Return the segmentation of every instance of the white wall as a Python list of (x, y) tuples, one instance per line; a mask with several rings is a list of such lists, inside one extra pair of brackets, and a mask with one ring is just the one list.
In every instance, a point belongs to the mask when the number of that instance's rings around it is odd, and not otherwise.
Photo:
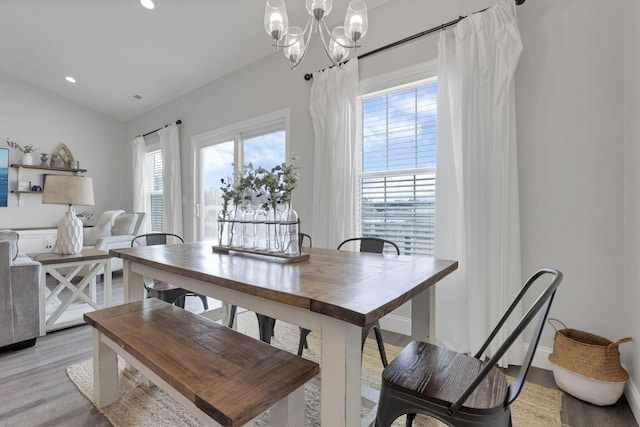
[[(516, 74), (518, 137), (520, 172), (522, 263), (525, 278), (543, 265), (558, 268), (566, 275), (550, 313), (573, 328), (587, 330), (614, 340), (629, 335), (640, 339), (637, 309), (639, 272), (636, 266), (639, 253), (640, 230), (637, 221), (640, 204), (637, 194), (640, 178), (634, 170), (640, 164), (638, 142), (638, 92), (627, 93), (623, 76), (623, 63), (626, 52), (629, 85), (638, 75), (638, 5), (632, 5), (635, 19), (626, 26), (629, 33), (634, 32), (635, 44), (624, 47), (623, 3), (603, 0), (530, 0), (517, 8), (524, 49)], [(298, 71), (289, 72), (285, 59), (277, 54), (209, 84), (128, 123), (126, 139), (177, 119), (185, 121), (181, 131), (186, 230), (192, 230), (192, 167), (189, 147), (192, 136), (284, 108), (291, 109), (291, 140), (297, 154), (301, 156), (302, 179), (295, 196), (302, 219), (309, 224), (311, 219), (313, 134), (308, 111), (309, 84), (302, 79), (303, 74), (326, 66), (328, 62), (316, 48), (308, 56)], [(367, 51), (490, 5), (493, 1), (436, 0), (394, 0), (370, 12), (370, 31), (363, 43)], [(360, 61), (361, 79), (434, 58), (437, 34)], [(640, 382), (639, 351), (636, 342), (620, 347), (626, 367), (632, 372), (631, 388), (635, 390)], [(554, 330), (546, 328), (541, 344), (542, 354), (551, 350)], [(627, 113), (630, 123), (623, 127), (624, 103), (631, 108)], [(611, 23), (603, 30), (602, 22)], [(627, 225), (622, 222), (627, 212)]]
[(624, 265), (624, 286), (623, 291), (624, 301), (622, 335), (635, 337), (634, 341), (626, 345), (622, 353), (624, 364), (630, 372), (632, 379), (625, 392), (629, 399), (637, 419), (640, 419), (640, 313), (638, 306), (640, 300), (640, 270), (639, 266), (640, 254), (640, 131), (640, 85), (637, 81), (640, 72), (640, 4), (636, 0), (625, 0), (624, 5), (624, 23), (625, 35), (624, 52), (625, 62), (624, 66), (625, 144), (625, 182), (625, 223), (624, 246), (625, 250)]
[[(519, 10), (520, 27), (525, 47), (516, 75), (519, 159), (521, 200), (523, 272), (530, 272), (542, 266), (552, 266), (564, 272), (565, 279), (557, 295), (551, 315), (564, 321), (569, 327), (586, 330), (613, 339), (621, 338), (623, 322), (623, 234), (623, 84), (622, 73), (623, 51), (623, 33), (621, 25), (616, 25), (606, 31), (594, 31), (603, 22), (622, 22), (622, 3), (599, 0), (562, 1), (536, 0), (527, 2)], [(553, 329), (548, 328), (542, 343), (550, 347)]]
[[(7, 137), (23, 145), (32, 144), (40, 149), (34, 156), (34, 164), (40, 164), (40, 153), (51, 153), (61, 142), (67, 146), (82, 168), (88, 169), (84, 176), (93, 177), (96, 206), (86, 209), (96, 213), (113, 208), (132, 209), (131, 197), (126, 197), (117, 189), (130, 186), (130, 152), (123, 151), (124, 123), (87, 109), (51, 93), (1, 73), (0, 76), (0, 147), (8, 147), (5, 142)], [(1, 228), (55, 227), (67, 208), (60, 205), (41, 205), (41, 195), (21, 195), (21, 203), (18, 207), (18, 196), (9, 193), (8, 207), (0, 209), (0, 224)], [(23, 177), (41, 185), (43, 170), (25, 170)], [(16, 190), (17, 170), (10, 168), (9, 190)], [(21, 158), (20, 151), (10, 149), (10, 163), (19, 163)]]

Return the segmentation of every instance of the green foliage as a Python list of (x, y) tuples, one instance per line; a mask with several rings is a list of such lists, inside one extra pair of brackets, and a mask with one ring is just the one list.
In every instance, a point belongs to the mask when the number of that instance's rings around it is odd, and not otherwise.
[(270, 170), (268, 170), (261, 166), (255, 169), (251, 163), (244, 166), (243, 174), (238, 180), (235, 186), (231, 178), (223, 179), (221, 181), (223, 185), (221, 188), (223, 200), (223, 210), (226, 214), (229, 202), (237, 206), (244, 200), (251, 200), (253, 195), (259, 197), (266, 193), (267, 200), (262, 206), (265, 210), (276, 209), (277, 203), (291, 201), (291, 193), (296, 188), (299, 177), (299, 167), (295, 165), (296, 156), (291, 156), (292, 162), (288, 164), (284, 163), (277, 165)]
[(12, 148), (16, 149), (24, 153), (25, 154), (34, 152), (38, 150), (39, 150), (39, 148), (35, 148), (32, 143), (24, 146), (23, 146), (8, 138), (7, 139), (7, 145)]

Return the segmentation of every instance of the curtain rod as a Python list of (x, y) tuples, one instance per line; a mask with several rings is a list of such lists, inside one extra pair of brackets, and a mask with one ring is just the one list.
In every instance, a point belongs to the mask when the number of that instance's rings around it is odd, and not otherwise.
[[(397, 46), (438, 31), (443, 30), (458, 23), (468, 16), (461, 16), (456, 19), (437, 26), (389, 44), (357, 56), (357, 59), (362, 59), (367, 57)], [(313, 73), (305, 73), (304, 78), (307, 82), (313, 78)], [(516, 5), (521, 5), (527, 0), (515, 0)], [(488, 8), (484, 9), (473, 13), (478, 13), (486, 11)], [(327, 68), (333, 68), (333, 65)]]
[[(142, 137), (145, 137), (152, 134), (157, 132), (162, 129), (170, 125), (170, 123), (159, 128), (149, 132), (142, 135)], [(182, 124), (182, 120), (178, 119), (175, 123), (176, 125), (180, 125)]]

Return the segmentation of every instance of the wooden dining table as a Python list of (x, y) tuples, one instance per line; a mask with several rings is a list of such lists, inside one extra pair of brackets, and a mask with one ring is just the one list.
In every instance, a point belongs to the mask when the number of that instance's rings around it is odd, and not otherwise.
[(110, 250), (111, 255), (124, 261), (124, 302), (140, 300), (144, 297), (143, 277), (152, 277), (198, 293), (321, 333), (321, 426), (356, 426), (361, 424), (361, 332), (363, 327), (379, 319), (410, 300), (412, 339), (433, 341), (435, 336), (435, 299), (434, 284), (458, 268), (457, 262), (420, 256), (386, 255), (315, 248), (302, 248), (311, 255), (305, 260), (294, 262), (288, 259), (231, 251), (227, 253), (214, 251), (211, 242), (196, 242), (183, 244), (151, 246)]

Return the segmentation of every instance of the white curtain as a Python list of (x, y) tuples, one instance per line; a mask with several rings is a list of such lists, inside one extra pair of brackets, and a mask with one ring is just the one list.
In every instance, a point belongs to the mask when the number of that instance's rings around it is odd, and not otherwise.
[(163, 128), (158, 131), (163, 158), (163, 231), (183, 236), (182, 196), (181, 177), (180, 148), (178, 126), (174, 123)]
[(312, 235), (314, 246), (326, 248), (335, 248), (346, 238), (355, 237), (357, 232), (357, 220), (356, 216), (357, 196), (356, 175), (357, 161), (356, 138), (356, 117), (358, 86), (358, 61), (353, 59), (346, 64), (328, 69), (314, 74), (310, 97), (310, 110), (315, 135), (314, 150), (314, 191)]
[(143, 136), (136, 136), (132, 142), (132, 158), (133, 180), (133, 212), (145, 212), (145, 193), (144, 178), (146, 175), (146, 150), (145, 141)]
[[(514, 73), (522, 48), (513, 0), (506, 0), (480, 13), (474, 14), (463, 20), (455, 27), (442, 32), (439, 43), (436, 217), (436, 257), (459, 260), (459, 270), (436, 286), (437, 302), (436, 316), (437, 339), (440, 344), (458, 351), (477, 351), (521, 287), (518, 184), (515, 111)], [(500, 365), (522, 361), (522, 341), (514, 344)]]

